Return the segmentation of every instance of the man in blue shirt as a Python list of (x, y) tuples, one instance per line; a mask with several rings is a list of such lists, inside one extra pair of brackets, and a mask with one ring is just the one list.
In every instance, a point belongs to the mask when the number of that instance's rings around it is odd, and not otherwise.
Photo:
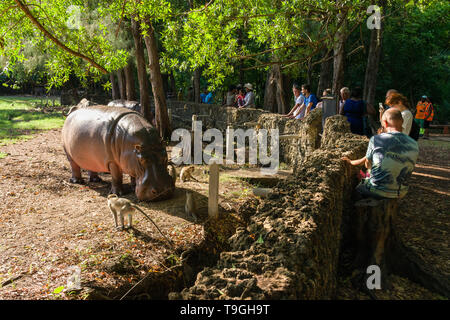
[(418, 155), (418, 145), (416, 141), (402, 132), (403, 119), (400, 111), (394, 108), (390, 108), (383, 113), (382, 119), (383, 133), (372, 137), (369, 142), (368, 148), (365, 157), (353, 161), (346, 157), (341, 158), (355, 166), (363, 164), (370, 170), (370, 177), (362, 180), (356, 189), (363, 198), (371, 197), (376, 199), (391, 198), (401, 198), (405, 196), (408, 190), (408, 181), (413, 171)]
[(301, 115), (301, 117), (297, 116), (296, 119), (302, 119), (308, 115), (308, 113), (312, 111), (316, 106), (318, 102), (318, 101), (317, 97), (313, 94), (311, 92), (311, 88), (309, 84), (303, 84), (302, 87), (302, 94), (304, 97), (304, 101), (302, 105), (298, 114), (299, 115)]
[(206, 89), (205, 87), (203, 93), (200, 94), (200, 97), (201, 103), (206, 103), (205, 100), (208, 93), (207, 87)]
[(213, 93), (211, 92), (209, 92), (204, 99), (204, 103), (208, 104), (212, 104), (213, 102)]

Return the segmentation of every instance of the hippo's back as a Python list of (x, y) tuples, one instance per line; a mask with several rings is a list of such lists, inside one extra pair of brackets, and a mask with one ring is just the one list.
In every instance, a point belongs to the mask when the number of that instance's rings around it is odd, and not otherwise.
[(82, 169), (98, 172), (108, 172), (108, 161), (112, 160), (112, 152), (114, 152), (111, 140), (117, 125), (125, 116), (131, 115), (134, 117), (143, 118), (138, 114), (125, 108), (101, 106), (95, 106), (91, 107), (78, 109), (70, 113), (67, 118), (62, 129), (62, 140), (64, 149), (69, 157), (79, 165)]

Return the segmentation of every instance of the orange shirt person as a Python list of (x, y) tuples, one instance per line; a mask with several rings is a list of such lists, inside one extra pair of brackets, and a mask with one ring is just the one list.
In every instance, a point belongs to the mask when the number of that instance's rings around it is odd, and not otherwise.
[(417, 104), (416, 109), (415, 121), (420, 127), (420, 136), (423, 136), (428, 137), (428, 131), (429, 125), (433, 119), (434, 115), (434, 112), (433, 107), (427, 96), (423, 95), (421, 99)]

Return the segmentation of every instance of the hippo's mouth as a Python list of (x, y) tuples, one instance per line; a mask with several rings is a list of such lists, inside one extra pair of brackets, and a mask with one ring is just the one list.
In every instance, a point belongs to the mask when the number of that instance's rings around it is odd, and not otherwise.
[(174, 190), (173, 188), (169, 188), (164, 191), (158, 194), (152, 199), (149, 201), (159, 201), (168, 199), (172, 197)]
[(168, 199), (172, 197), (174, 190), (174, 188), (170, 187), (159, 193), (158, 194), (154, 194), (150, 196), (144, 192), (138, 192), (138, 190), (136, 190), (136, 194), (139, 200), (144, 201), (159, 201)]

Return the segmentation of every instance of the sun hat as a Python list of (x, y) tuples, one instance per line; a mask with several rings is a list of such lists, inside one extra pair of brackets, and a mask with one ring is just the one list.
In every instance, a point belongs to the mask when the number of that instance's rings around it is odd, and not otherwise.
[(253, 90), (252, 84), (248, 83), (247, 82), (244, 86), (244, 88), (248, 88), (249, 90)]

